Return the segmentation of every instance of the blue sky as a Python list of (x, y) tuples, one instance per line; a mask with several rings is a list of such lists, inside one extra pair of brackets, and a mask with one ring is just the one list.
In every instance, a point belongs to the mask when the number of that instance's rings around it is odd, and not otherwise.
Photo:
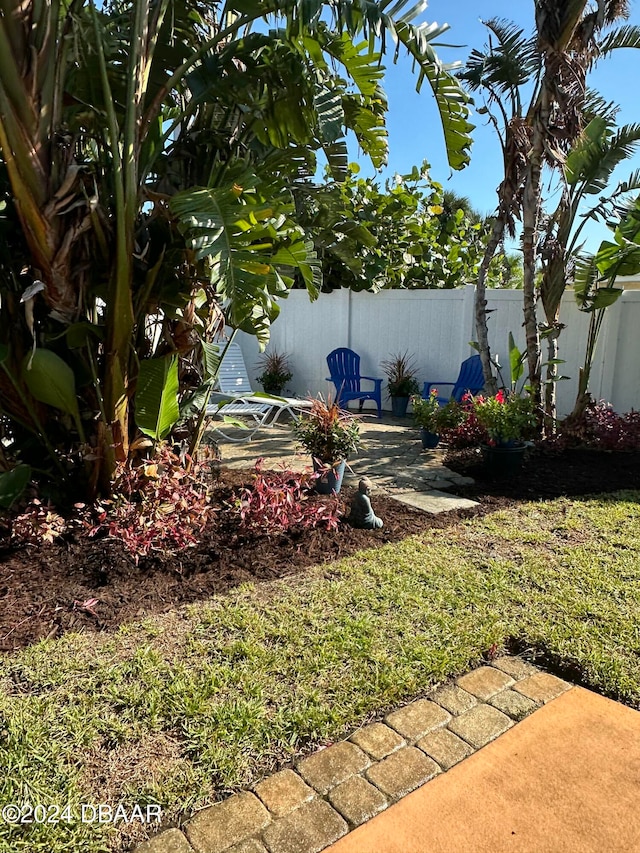
[[(501, 158), (499, 144), (491, 127), (487, 126), (483, 116), (471, 116), (475, 126), (471, 165), (460, 172), (452, 172), (447, 163), (442, 134), (433, 98), (427, 85), (417, 95), (409, 59), (401, 56), (396, 66), (388, 62), (384, 85), (389, 101), (387, 123), (389, 134), (389, 166), (381, 174), (381, 179), (406, 172), (426, 159), (431, 165), (431, 176), (447, 188), (467, 197), (481, 213), (491, 213), (496, 207), (496, 189), (501, 179)], [(419, 20), (450, 24), (450, 30), (440, 39), (445, 42), (465, 46), (458, 48), (440, 48), (437, 52), (444, 61), (465, 60), (471, 49), (484, 47), (487, 31), (479, 19), (504, 18), (514, 22), (529, 32), (533, 29), (533, 0), (485, 0), (481, 3), (468, 0), (432, 0)], [(620, 50), (600, 63), (589, 79), (589, 84), (600, 91), (606, 98), (620, 104), (619, 123), (640, 122), (640, 50)], [(596, 250), (601, 239), (606, 239), (609, 233), (605, 225), (589, 224), (587, 233), (588, 249)], [(625, 177), (634, 169), (640, 168), (640, 153), (634, 159), (626, 162), (615, 174), (616, 179)], [(363, 155), (357, 155), (354, 148), (351, 156), (362, 165), (361, 175), (373, 175), (374, 171)], [(631, 16), (628, 23), (640, 25), (640, 0), (631, 3)]]

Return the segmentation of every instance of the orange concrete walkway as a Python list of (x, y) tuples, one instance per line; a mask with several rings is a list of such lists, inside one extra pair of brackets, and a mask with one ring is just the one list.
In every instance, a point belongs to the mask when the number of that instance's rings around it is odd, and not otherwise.
[(478, 752), (410, 794), (324, 851), (324, 853), (640, 853), (640, 712), (580, 688), (573, 688), (549, 703)]

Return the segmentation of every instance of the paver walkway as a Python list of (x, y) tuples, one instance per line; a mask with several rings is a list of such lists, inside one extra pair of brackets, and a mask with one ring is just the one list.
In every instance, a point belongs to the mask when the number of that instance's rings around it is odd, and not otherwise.
[(640, 713), (566, 683), (519, 658), (502, 657), (352, 733), (349, 739), (321, 750), (256, 784), (252, 791), (239, 793), (196, 814), (182, 829), (171, 829), (138, 847), (137, 853), (332, 853), (467, 853), (590, 851), (640, 851)]
[[(345, 473), (345, 484), (356, 485), (359, 479), (366, 476), (386, 494), (404, 503), (432, 513), (475, 506), (476, 502), (461, 498), (450, 492), (458, 486), (473, 481), (448, 469), (443, 463), (444, 451), (439, 448), (423, 451), (417, 430), (411, 428), (411, 419), (401, 420), (386, 416), (382, 420), (363, 418), (361, 425), (362, 443), (358, 453), (349, 460), (349, 467)], [(285, 425), (260, 431), (251, 441), (240, 444), (219, 440), (223, 466), (247, 469), (252, 467), (258, 457), (264, 457), (266, 469), (283, 465), (291, 470), (302, 471), (310, 467), (308, 454), (297, 452), (291, 429)]]

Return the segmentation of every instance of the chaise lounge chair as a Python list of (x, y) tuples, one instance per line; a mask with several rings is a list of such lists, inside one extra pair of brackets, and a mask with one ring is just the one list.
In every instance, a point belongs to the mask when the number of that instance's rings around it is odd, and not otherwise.
[[(219, 427), (212, 423), (211, 429), (233, 442), (249, 441), (258, 429), (266, 427), (273, 427), (285, 411), (295, 420), (300, 410), (311, 408), (311, 401), (295, 398), (272, 397), (255, 392), (251, 387), (246, 366), (241, 348), (237, 343), (231, 343), (225, 351), (219, 370), (217, 381), (217, 389), (211, 393), (206, 415), (212, 418), (228, 416), (235, 419), (248, 418), (251, 423), (244, 428), (238, 428), (239, 435), (231, 435), (224, 431), (225, 425), (224, 421)], [(226, 429), (233, 428), (234, 424), (226, 423)]]
[(457, 380), (453, 382), (435, 381), (424, 383), (422, 397), (427, 398), (432, 387), (439, 389), (444, 385), (452, 385), (452, 390), (449, 397), (438, 394), (437, 399), (440, 405), (444, 405), (452, 399), (460, 403), (465, 393), (478, 394), (484, 387), (484, 378), (480, 356), (475, 354), (462, 362)]

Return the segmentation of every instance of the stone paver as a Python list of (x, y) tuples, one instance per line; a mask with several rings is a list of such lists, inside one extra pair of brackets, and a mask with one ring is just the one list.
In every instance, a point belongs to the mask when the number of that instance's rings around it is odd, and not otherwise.
[(503, 656), (492, 661), (491, 665), (501, 670), (509, 675), (516, 680), (521, 680), (530, 676), (540, 671), (533, 665), (519, 657), (515, 656)]
[(367, 753), (375, 760), (380, 760), (398, 749), (406, 745), (405, 740), (395, 731), (382, 723), (377, 722), (368, 725), (356, 731), (349, 739)]
[(315, 753), (299, 762), (297, 769), (306, 782), (321, 794), (325, 794), (332, 788), (368, 767), (370, 761), (366, 754), (353, 743), (342, 742)]
[(488, 705), (481, 704), (462, 715), (453, 719), (449, 726), (450, 730), (478, 749), (493, 740), (509, 728), (514, 725), (513, 721), (503, 713)]
[(406, 747), (392, 754), (367, 770), (366, 775), (371, 782), (390, 798), (397, 799), (409, 793), (436, 775), (440, 770), (437, 764), (416, 747)]
[(450, 714), (433, 702), (425, 699), (421, 699), (390, 713), (385, 718), (385, 722), (404, 737), (410, 740), (416, 740), (433, 730), (446, 724), (450, 718)]
[(266, 847), (256, 839), (250, 839), (228, 849), (225, 853), (268, 853)]
[(469, 710), (477, 704), (477, 699), (470, 693), (455, 684), (451, 684), (438, 689), (430, 698), (437, 703), (454, 716), (456, 716)]
[(312, 799), (315, 795), (315, 791), (311, 788), (292, 770), (285, 769), (265, 779), (254, 786), (254, 792), (274, 816), (279, 817), (283, 816), (304, 803)]
[(143, 843), (136, 847), (135, 853), (193, 853), (193, 849), (188, 843), (183, 833), (176, 829), (170, 829)]
[(423, 738), (415, 745), (437, 762), (443, 770), (446, 770), (473, 753), (473, 748), (447, 729), (439, 729)]
[(553, 675), (543, 672), (539, 672), (519, 682), (513, 688), (528, 698), (540, 703), (545, 704), (571, 688), (571, 685)]
[(336, 841), (348, 832), (348, 826), (344, 819), (324, 800), (317, 799), (299, 807), (287, 816), (273, 823), (264, 831), (263, 839), (271, 853), (317, 853)]
[(504, 689), (513, 685), (514, 679), (505, 673), (489, 666), (483, 666), (457, 679), (457, 684), (465, 690), (472, 694), (483, 701), (487, 700), (492, 696)]
[(359, 825), (370, 819), (387, 807), (388, 803), (386, 797), (376, 788), (360, 776), (354, 776), (330, 791), (329, 800), (336, 810), (354, 827)]
[(458, 497), (435, 489), (428, 491), (413, 491), (399, 492), (390, 496), (402, 503), (432, 514), (436, 514), (454, 510), (472, 508), (478, 505), (478, 502), (471, 500)]
[(495, 695), (489, 700), (489, 704), (496, 708), (513, 719), (519, 721), (523, 719), (539, 707), (537, 703), (512, 689), (507, 689)]
[(255, 835), (270, 822), (269, 813), (257, 797), (253, 793), (243, 792), (232, 796), (226, 800), (204, 809), (185, 825), (185, 830), (188, 840), (197, 853), (221, 853), (231, 846)]

